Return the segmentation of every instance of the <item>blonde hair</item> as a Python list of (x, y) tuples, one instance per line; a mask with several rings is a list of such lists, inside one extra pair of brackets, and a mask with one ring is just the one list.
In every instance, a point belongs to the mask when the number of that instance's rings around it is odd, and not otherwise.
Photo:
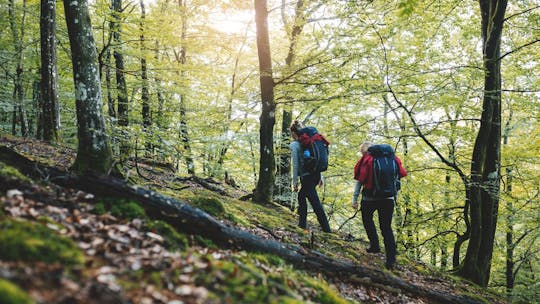
[(300, 134), (300, 130), (304, 127), (302, 123), (300, 121), (296, 120), (295, 120), (291, 123), (290, 127), (290, 131), (295, 134), (298, 135)]
[(372, 143), (367, 141), (365, 142), (364, 142), (360, 145), (360, 149), (359, 149), (362, 154), (368, 153), (367, 152), (368, 148), (373, 145), (372, 144)]

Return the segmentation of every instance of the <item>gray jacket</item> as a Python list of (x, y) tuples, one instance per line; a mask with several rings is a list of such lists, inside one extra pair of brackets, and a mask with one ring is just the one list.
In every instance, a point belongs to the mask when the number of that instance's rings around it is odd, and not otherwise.
[(292, 179), (293, 185), (298, 185), (298, 180), (302, 177), (308, 175), (308, 172), (304, 172), (303, 167), (303, 150), (300, 143), (296, 140), (295, 140), (290, 143), (290, 147), (292, 160)]

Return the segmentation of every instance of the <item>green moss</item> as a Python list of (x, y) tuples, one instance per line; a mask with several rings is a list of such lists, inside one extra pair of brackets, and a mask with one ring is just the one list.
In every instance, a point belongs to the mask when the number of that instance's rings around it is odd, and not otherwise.
[(202, 210), (215, 217), (218, 216), (223, 216), (225, 213), (225, 209), (221, 200), (215, 197), (211, 196), (197, 196), (192, 199), (191, 202), (192, 205)]
[(151, 272), (148, 278), (148, 283), (152, 284), (153, 285), (159, 289), (162, 289), (163, 281), (161, 276), (161, 272), (157, 271), (153, 271), (155, 272)]
[(336, 291), (330, 288), (327, 284), (315, 279), (307, 278), (307, 285), (317, 290), (316, 295), (315, 302), (323, 304), (345, 304), (348, 302), (340, 296)]
[(107, 211), (107, 210), (104, 203), (102, 202), (98, 202), (100, 203), (95, 204), (93, 210), (92, 208), (92, 213), (96, 214), (97, 215), (101, 215), (106, 213)]
[(19, 304), (34, 303), (27, 294), (14, 284), (6, 280), (0, 279), (0, 304)]
[(49, 263), (57, 262), (68, 265), (74, 265), (83, 263), (83, 255), (72, 240), (58, 235), (44, 225), (6, 219), (0, 222), (0, 253), (0, 259), (16, 261), (27, 261), (31, 262), (38, 261)]
[(9, 166), (2, 162), (0, 162), (0, 175), (9, 178), (13, 179), (17, 179), (28, 182), (31, 182), (31, 180), (25, 176), (17, 169), (13, 167)]
[(145, 218), (146, 216), (145, 210), (136, 202), (131, 201), (119, 200), (111, 205), (110, 213), (114, 216), (119, 217), (124, 219), (131, 220), (137, 218)]
[(107, 212), (108, 211), (114, 216), (122, 219), (131, 220), (137, 218), (146, 218), (146, 214), (145, 211), (138, 202), (121, 199), (109, 199), (105, 200), (101, 200), (96, 203), (92, 212), (99, 215)]
[(186, 236), (177, 232), (172, 226), (165, 222), (156, 220), (157, 221), (150, 221), (145, 224), (145, 230), (161, 235), (165, 240), (168, 247), (172, 249), (184, 249), (188, 247), (188, 240)]
[(209, 248), (218, 248), (215, 243), (211, 240), (198, 235), (195, 235), (193, 239), (196, 245)]

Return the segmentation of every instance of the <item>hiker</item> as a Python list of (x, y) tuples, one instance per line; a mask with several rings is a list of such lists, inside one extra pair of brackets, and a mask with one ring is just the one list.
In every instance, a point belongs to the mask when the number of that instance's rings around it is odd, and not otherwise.
[[(407, 173), (402, 164), (400, 159), (394, 155), (393, 149), (387, 145), (373, 145), (368, 142), (363, 142), (360, 147), (361, 157), (356, 164), (354, 168), (354, 178), (356, 182), (353, 196), (352, 205), (354, 209), (358, 209), (358, 198), (361, 189), (362, 197), (360, 210), (362, 217), (363, 225), (368, 237), (370, 245), (367, 249), (367, 253), (380, 253), (379, 241), (375, 225), (373, 219), (373, 213), (377, 210), (380, 228), (384, 241), (386, 260), (385, 265), (387, 269), (394, 269), (396, 262), (396, 256), (397, 250), (394, 236), (391, 225), (392, 219), (397, 193), (400, 187), (399, 179), (406, 176)], [(390, 162), (391, 166), (386, 167), (380, 165), (378, 161), (383, 152), (394, 161)], [(392, 184), (388, 189), (382, 189), (384, 185), (381, 179), (377, 179), (377, 175), (393, 179)], [(385, 175), (384, 170), (391, 171), (390, 175)]]
[[(305, 230), (307, 226), (307, 204), (306, 199), (309, 201), (315, 213), (323, 231), (329, 233), (331, 230), (324, 210), (319, 198), (316, 188), (317, 185), (322, 186), (323, 182), (321, 172), (317, 170), (307, 170), (305, 166), (305, 154), (310, 154), (309, 150), (305, 150), (300, 142), (300, 138), (311, 128), (310, 132), (317, 129), (312, 127), (304, 128), (301, 122), (295, 120), (290, 127), (291, 135), (293, 140), (290, 145), (292, 161), (292, 166), (293, 176), (292, 180), (294, 192), (298, 192), (298, 206), (299, 222), (298, 226)], [(299, 190), (298, 179), (300, 179), (300, 188)]]

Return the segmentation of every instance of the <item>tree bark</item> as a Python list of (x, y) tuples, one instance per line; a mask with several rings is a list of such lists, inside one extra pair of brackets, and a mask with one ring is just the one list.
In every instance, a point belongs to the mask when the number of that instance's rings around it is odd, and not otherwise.
[[(288, 206), (290, 210), (294, 210), (296, 206), (294, 204), (293, 193), (291, 187), (291, 183), (290, 146), (290, 126), (292, 122), (292, 112), (293, 108), (292, 103), (284, 103), (282, 111), (281, 137), (276, 176), (276, 184), (277, 202), (283, 205)], [(298, 44), (298, 40), (303, 30), (306, 23), (305, 11), (306, 7), (304, 0), (300, 0), (296, 2), (295, 12), (295, 16), (292, 22), (289, 26), (284, 13), (282, 18), (286, 28), (288, 28), (289, 44), (288, 52), (285, 61), (286, 67), (291, 68), (295, 61)], [(287, 96), (284, 98), (288, 101), (292, 101), (291, 97)], [(286, 9), (284, 0), (282, 3), (282, 9)]]
[(274, 99), (274, 83), (272, 73), (272, 68), (269, 37), (268, 26), (268, 21), (267, 0), (254, 0), (255, 12), (255, 17), (257, 32), (257, 44), (259, 63), (260, 80), (262, 109), (260, 117), (260, 127), (259, 132), (260, 142), (259, 153), (260, 151), (259, 172), (259, 176), (256, 188), (254, 192), (254, 201), (262, 203), (271, 202), (273, 198), (274, 176), (275, 166), (273, 136), (273, 131), (275, 123), (275, 111), (276, 107)]
[(8, 11), (10, 24), (17, 61), (16, 60), (14, 85), (13, 96), (14, 104), (13, 111), (12, 134), (16, 136), (16, 127), (17, 123), (20, 123), (20, 127), (21, 135), (24, 137), (28, 136), (28, 125), (25, 107), (24, 106), (24, 88), (23, 83), (24, 61), (23, 47), (26, 12), (26, 0), (23, 0), (22, 15), (20, 27), (17, 27), (15, 13), (15, 5), (14, 0), (9, 0), (8, 7)]
[(86, 0), (76, 1), (64, 0), (66, 19), (72, 57), (73, 73), (75, 88), (76, 106), (78, 130), (78, 143), (77, 156), (72, 168), (75, 172), (80, 173), (91, 171), (106, 174), (112, 169), (112, 154), (102, 114), (102, 99), (96, 49)]
[(145, 134), (145, 149), (147, 157), (152, 154), (152, 148), (150, 130), (152, 123), (150, 104), (149, 84), (147, 70), (147, 63), (145, 53), (145, 21), (146, 15), (144, 3), (142, 0), (140, 2), (141, 14), (140, 29), (141, 65), (141, 90), (142, 112), (143, 126)]
[(122, 0), (112, 0), (112, 20), (110, 23), (110, 30), (112, 31), (113, 41), (113, 56), (115, 60), (115, 71), (117, 91), (118, 107), (117, 111), (118, 117), (118, 124), (125, 127), (129, 125), (129, 109), (127, 89), (124, 72), (125, 68), (124, 59), (122, 51), (122, 39), (121, 35), (122, 31), (121, 26), (122, 21), (120, 15), (122, 12)]
[(41, 0), (40, 32), (41, 42), (41, 109), (42, 137), (44, 141), (51, 142), (59, 142), (60, 125), (58, 95), (57, 51), (56, 34), (56, 0)]
[(467, 197), (470, 204), (470, 214), (471, 224), (470, 237), (465, 257), (457, 273), (461, 276), (485, 287), (489, 281), (499, 203), (500, 183), (501, 124), (501, 79), (500, 46), (505, 13), (507, 5), (507, 0), (479, 0), (482, 22), (483, 54), (485, 79), (482, 112), (479, 132), (475, 141), (471, 165), (471, 181)]
[[(181, 140), (183, 144), (183, 157), (186, 164), (188, 174), (192, 175), (195, 174), (195, 166), (192, 154), (191, 147), (191, 143), (188, 131), (187, 117), (186, 112), (186, 107), (187, 97), (185, 93), (180, 94), (180, 134)], [(181, 45), (180, 56), (179, 61), (183, 68), (184, 68), (187, 62), (187, 48), (186, 44), (187, 30), (187, 18), (186, 9), (187, 11), (186, 1), (180, 0), (179, 2), (182, 13), (181, 20)], [(181, 75), (184, 79), (185, 75), (184, 70), (182, 69)]]

